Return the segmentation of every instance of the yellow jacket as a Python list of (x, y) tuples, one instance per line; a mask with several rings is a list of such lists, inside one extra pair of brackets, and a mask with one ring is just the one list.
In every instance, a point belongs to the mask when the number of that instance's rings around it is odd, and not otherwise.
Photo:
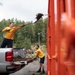
[(35, 51), (35, 56), (40, 58), (44, 57), (44, 54), (41, 49), (37, 49), (36, 53)]
[[(13, 40), (14, 39), (14, 35), (16, 31), (22, 27), (23, 26), (19, 26), (15, 27), (9, 28), (11, 27), (6, 27), (1, 31), (4, 32), (5, 32), (4, 38)], [(9, 29), (9, 30), (8, 31), (8, 29)]]

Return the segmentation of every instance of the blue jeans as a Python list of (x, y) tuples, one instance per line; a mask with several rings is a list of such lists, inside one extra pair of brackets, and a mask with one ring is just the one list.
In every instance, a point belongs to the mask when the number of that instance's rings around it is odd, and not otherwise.
[(7, 45), (7, 48), (12, 48), (13, 46), (13, 40), (4, 38), (2, 44), (1, 43), (1, 48), (5, 48)]

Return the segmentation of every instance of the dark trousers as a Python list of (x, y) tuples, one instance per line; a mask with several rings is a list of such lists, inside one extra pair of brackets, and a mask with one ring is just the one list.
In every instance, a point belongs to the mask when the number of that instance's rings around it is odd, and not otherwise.
[(45, 56), (42, 58), (40, 58), (40, 63), (44, 64)]
[(7, 45), (7, 48), (12, 48), (13, 46), (13, 40), (4, 38), (2, 44), (1, 43), (1, 48), (5, 48)]

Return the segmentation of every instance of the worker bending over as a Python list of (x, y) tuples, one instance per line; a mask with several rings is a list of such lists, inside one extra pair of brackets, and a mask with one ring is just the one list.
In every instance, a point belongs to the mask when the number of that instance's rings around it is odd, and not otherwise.
[(37, 72), (45, 73), (44, 68), (44, 64), (45, 56), (41, 49), (40, 50), (39, 45), (36, 45), (36, 51), (34, 55), (36, 55), (34, 56), (40, 58), (40, 67), (38, 71)]

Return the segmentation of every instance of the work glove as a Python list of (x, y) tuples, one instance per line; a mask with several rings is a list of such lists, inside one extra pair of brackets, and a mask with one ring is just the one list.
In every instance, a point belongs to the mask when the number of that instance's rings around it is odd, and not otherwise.
[(23, 25), (25, 24), (21, 25), (23, 27), (26, 25)]

